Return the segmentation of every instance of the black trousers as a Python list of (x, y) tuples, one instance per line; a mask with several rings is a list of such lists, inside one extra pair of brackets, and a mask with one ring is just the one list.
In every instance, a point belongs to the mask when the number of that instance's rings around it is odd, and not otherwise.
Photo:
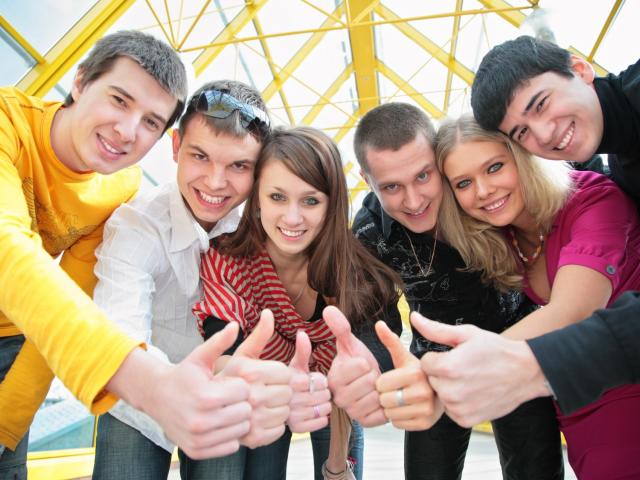
[[(561, 480), (565, 477), (560, 436), (554, 408), (550, 398), (538, 398), (525, 403), (509, 414), (492, 422), (504, 480)], [(429, 430), (405, 433), (405, 480), (461, 480), (467, 448), (472, 430), (461, 427), (445, 415)]]

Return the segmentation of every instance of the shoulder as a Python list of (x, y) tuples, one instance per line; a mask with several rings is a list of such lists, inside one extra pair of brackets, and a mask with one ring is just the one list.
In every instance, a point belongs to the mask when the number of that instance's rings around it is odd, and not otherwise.
[(568, 199), (563, 210), (564, 212), (579, 211), (585, 211), (594, 207), (599, 206), (603, 208), (609, 208), (613, 205), (619, 205), (624, 208), (634, 209), (631, 201), (615, 182), (603, 175), (594, 172), (584, 171), (576, 171), (571, 174), (574, 181), (574, 190)]
[(135, 197), (125, 203), (123, 203), (116, 209), (107, 222), (106, 229), (149, 229), (159, 231), (170, 229), (170, 184), (153, 188), (147, 191), (138, 193)]
[(352, 230), (357, 239), (364, 238), (362, 239), (372, 238), (380, 233), (382, 229), (382, 219), (380, 214), (381, 208), (380, 204), (374, 193), (368, 193), (363, 202), (361, 207), (355, 215), (352, 225)]

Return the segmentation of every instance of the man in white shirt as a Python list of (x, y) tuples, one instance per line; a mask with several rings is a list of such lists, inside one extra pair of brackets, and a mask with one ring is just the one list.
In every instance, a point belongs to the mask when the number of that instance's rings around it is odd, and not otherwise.
[[(200, 299), (202, 291), (199, 279), (200, 256), (209, 248), (210, 239), (235, 230), (239, 220), (238, 206), (246, 199), (253, 185), (253, 171), (263, 142), (269, 132), (269, 122), (264, 101), (254, 89), (236, 81), (216, 81), (204, 85), (188, 102), (187, 109), (173, 138), (173, 155), (177, 165), (177, 182), (165, 185), (122, 206), (116, 210), (106, 225), (102, 244), (97, 251), (95, 302), (106, 311), (107, 315), (133, 337), (146, 343), (150, 352), (166, 361), (178, 362), (203, 341), (190, 307)], [(121, 401), (107, 414), (100, 418), (93, 479), (159, 479), (167, 477), (174, 446), (154, 420)], [(252, 403), (253, 409), (267, 410), (268, 423), (251, 417), (251, 430), (240, 442), (251, 447), (271, 443), (282, 434), (289, 411), (291, 371), (283, 363), (244, 359), (251, 364), (254, 379), (244, 378), (251, 384), (258, 377), (268, 391), (269, 405)], [(194, 461), (179, 451), (182, 478), (226, 478), (225, 472), (215, 472), (207, 460)]]

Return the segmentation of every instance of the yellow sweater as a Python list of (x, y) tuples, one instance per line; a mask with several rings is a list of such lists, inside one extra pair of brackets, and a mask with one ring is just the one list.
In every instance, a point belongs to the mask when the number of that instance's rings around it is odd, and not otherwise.
[[(61, 164), (52, 149), (50, 135), (53, 119), (61, 104), (30, 97), (13, 88), (0, 88), (0, 337), (24, 334), (27, 340), (0, 387), (0, 444), (13, 448), (26, 432), (39, 406), (45, 397), (54, 374), (94, 413), (105, 412), (117, 399), (103, 391), (104, 387), (137, 343), (118, 330), (95, 305), (90, 297), (96, 282), (93, 272), (95, 261), (94, 250), (101, 241), (103, 224), (115, 208), (135, 195), (140, 181), (140, 170), (135, 166), (107, 176), (94, 173), (75, 173)], [(62, 253), (59, 265), (54, 259)]]

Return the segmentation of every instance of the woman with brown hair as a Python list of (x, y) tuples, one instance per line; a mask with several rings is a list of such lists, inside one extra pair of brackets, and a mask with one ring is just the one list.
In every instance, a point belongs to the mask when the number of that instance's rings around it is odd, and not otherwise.
[[(246, 337), (256, 324), (262, 309), (272, 309), (275, 320), (275, 333), (260, 358), (290, 362), (294, 355), (297, 331), (304, 331), (312, 341), (309, 369), (326, 374), (336, 353), (335, 339), (322, 319), (322, 311), (326, 305), (336, 305), (356, 327), (382, 317), (385, 305), (396, 303), (400, 280), (393, 271), (377, 260), (353, 237), (349, 229), (347, 185), (339, 152), (334, 142), (320, 131), (306, 127), (276, 130), (267, 141), (256, 164), (254, 189), (249, 197), (237, 232), (217, 242), (204, 257), (201, 270), (205, 298), (193, 308), (205, 336), (213, 334), (229, 321), (237, 321)], [(343, 411), (334, 407), (330, 422), (331, 441), (327, 442), (328, 429), (312, 433), (316, 478), (354, 478), (351, 465), (347, 460), (348, 439), (351, 433), (351, 421)], [(244, 459), (241, 478), (284, 479), (290, 434), (289, 430), (280, 440), (269, 446), (236, 454)], [(355, 478), (362, 477), (361, 454), (362, 448), (361, 429), (358, 425), (354, 430), (356, 441), (352, 448), (356, 453)]]

